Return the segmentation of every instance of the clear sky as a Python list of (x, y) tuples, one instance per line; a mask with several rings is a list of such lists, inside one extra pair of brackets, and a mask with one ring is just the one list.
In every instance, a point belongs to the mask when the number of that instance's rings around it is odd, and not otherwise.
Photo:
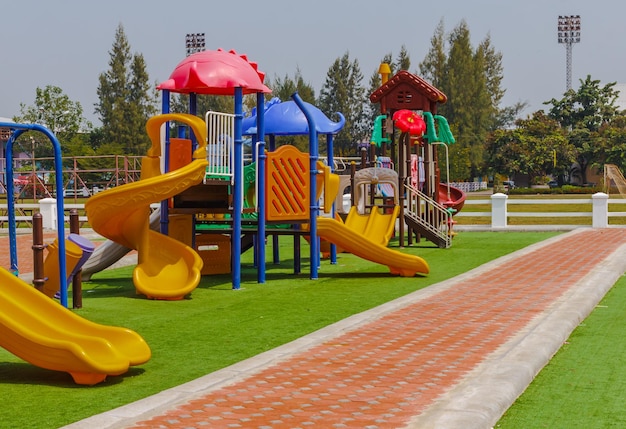
[(602, 0), (533, 0), (517, 1), (495, 0), (446, 0), (438, 1), (396, 0), (380, 1), (316, 0), (305, 2), (294, 0), (238, 1), (188, 0), (109, 0), (105, 1), (65, 0), (22, 0), (6, 2), (0, 7), (0, 43), (1, 49), (0, 86), (0, 117), (19, 115), (19, 104), (33, 105), (36, 87), (58, 86), (74, 101), (80, 102), (88, 119), (98, 123), (94, 112), (99, 74), (108, 70), (109, 55), (117, 26), (122, 23), (133, 52), (143, 53), (152, 82), (163, 82), (185, 56), (185, 34), (206, 33), (206, 49), (233, 49), (259, 64), (259, 69), (269, 76), (293, 76), (297, 68), (318, 93), (334, 60), (348, 51), (351, 59), (358, 59), (366, 86), (384, 54), (391, 53), (396, 57), (402, 45), (406, 46), (412, 62), (411, 71), (416, 73), (430, 46), (430, 40), (439, 21), (443, 19), (447, 33), (464, 19), (470, 30), (474, 48), (490, 33), (493, 47), (503, 54), (505, 96), (501, 108), (523, 100), (529, 104), (526, 114), (544, 107), (542, 103), (552, 98), (561, 98), (565, 90), (566, 48), (557, 43), (557, 19), (559, 15), (582, 15), (581, 41), (573, 47), (572, 83), (575, 89), (588, 74), (604, 83), (615, 82), (626, 83), (626, 2)]

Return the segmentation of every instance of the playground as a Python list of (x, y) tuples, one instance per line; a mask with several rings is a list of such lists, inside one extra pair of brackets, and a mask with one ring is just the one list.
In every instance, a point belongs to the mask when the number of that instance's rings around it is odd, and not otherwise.
[[(366, 310), (377, 314), (340, 330), (365, 329), (386, 315), (405, 335), (417, 337), (423, 330), (438, 334), (408, 348), (392, 366), (404, 366), (432, 342), (458, 331), (448, 323), (453, 318), (463, 325), (477, 324), (472, 311), (462, 311), (462, 304), (497, 299), (502, 277), (492, 284), (481, 275), (477, 285), (468, 280), (468, 295), (446, 297), (441, 308), (419, 323), (411, 313), (421, 314), (436, 294), (448, 294), (445, 285), (424, 294), (426, 302), (407, 312), (406, 304), (379, 312), (380, 305), (471, 270), (495, 258), (551, 235), (519, 235), (511, 244), (507, 237), (489, 236), (491, 252), (469, 239), (455, 238), (454, 215), (463, 209), (466, 194), (440, 179), (439, 160), (440, 152), (455, 141), (445, 118), (436, 114), (438, 103), (446, 103), (446, 95), (411, 73), (402, 70), (393, 76), (382, 75), (382, 85), (369, 98), (380, 105), (381, 115), (375, 120), (369, 149), (358, 169), (354, 164), (347, 176), (333, 172), (333, 137), (345, 125), (341, 113), (335, 122), (294, 93), (291, 100), (265, 100), (264, 74), (246, 56), (220, 50), (195, 53), (182, 61), (161, 85), (163, 112), (147, 120), (146, 130), (152, 144), (141, 163), (141, 179), (100, 192), (88, 198), (85, 208), (95, 243), (73, 225), (67, 235), (63, 200), (56, 201), (56, 240), (34, 243), (42, 228), (33, 228), (33, 285), (24, 281), (14, 216), (12, 145), (24, 131), (42, 132), (55, 148), (56, 195), (63, 195), (60, 145), (53, 133), (40, 125), (0, 123), (13, 131), (7, 143), (9, 268), (0, 270), (0, 295), (3, 301), (1, 346), (16, 357), (7, 359), (17, 385), (23, 372), (54, 390), (68, 388), (68, 376), (77, 386), (93, 386), (93, 401), (83, 401), (71, 415), (84, 417), (116, 406), (96, 399), (104, 389), (115, 389), (118, 406), (181, 384), (268, 351), (267, 364), (276, 362), (275, 348), (322, 329)], [(571, 283), (556, 284), (535, 304), (522, 289), (509, 297), (520, 318), (480, 320), (478, 332), (491, 323), (506, 327), (508, 334), (489, 332), (480, 349), (451, 379), (437, 375), (427, 384), (437, 386), (422, 404), (420, 395), (405, 398), (415, 385), (388, 397), (404, 411), (390, 413), (379, 406), (359, 419), (362, 424), (385, 415), (391, 425), (411, 422), (417, 409), (427, 410), (436, 398), (506, 342), (506, 337), (533, 323), (534, 305), (539, 313), (580, 284), (573, 281), (613, 255), (625, 239), (621, 231), (601, 238), (605, 246), (573, 271)], [(394, 330), (385, 324), (367, 343), (374, 347), (342, 357), (338, 350), (354, 341), (326, 333), (298, 351), (332, 362), (359, 361), (362, 354), (385, 360), (380, 353), (397, 350), (384, 340)], [(194, 100), (198, 93), (233, 97), (234, 113), (210, 112), (198, 117)], [(309, 136), (309, 153), (278, 144), (281, 135)], [(442, 367), (424, 361), (401, 378), (417, 380), (421, 371), (446, 372), (461, 361)], [(189, 94), (189, 113), (169, 113), (170, 93)], [(257, 106), (250, 116), (243, 115), (243, 96), (256, 94)], [(555, 245), (550, 241), (531, 251), (531, 267), (543, 260), (542, 251)], [(136, 257), (130, 266), (115, 271), (109, 268), (130, 253)], [(544, 285), (548, 280), (514, 278), (506, 289), (514, 290), (518, 281)], [(377, 398), (379, 394), (359, 385), (353, 395)], [(243, 136), (251, 136), (251, 159), (244, 159)], [(319, 156), (319, 136), (324, 136), (326, 156)], [(593, 241), (603, 230), (580, 232)], [(217, 383), (221, 388), (236, 382), (228, 376)], [(89, 303), (76, 306), (78, 289)], [(519, 395), (530, 379), (511, 390)], [(540, 357), (533, 367), (538, 371), (545, 363)], [(258, 423), (278, 418), (262, 415)], [(395, 321), (395, 311), (407, 313)], [(270, 323), (280, 314), (281, 324)], [(230, 394), (217, 390), (218, 398)]]
[[(194, 53), (178, 64), (167, 81), (161, 83), (163, 113), (147, 120), (146, 129), (151, 145), (141, 163), (141, 179), (91, 195), (84, 207), (93, 230), (110, 241), (98, 249), (75, 229), (66, 237), (63, 199), (56, 200), (57, 240), (48, 244), (33, 240), (35, 276), (32, 289), (20, 278), (16, 239), (13, 145), (24, 132), (39, 132), (48, 137), (54, 149), (56, 195), (64, 195), (60, 144), (52, 132), (39, 124), (0, 123), (11, 132), (6, 146), (11, 273), (3, 269), (4, 297), (15, 313), (4, 324), (8, 333), (1, 346), (27, 361), (43, 368), (68, 372), (77, 384), (94, 385), (148, 361), (152, 352), (140, 335), (128, 329), (95, 325), (67, 311), (69, 281), (80, 290), (84, 267), (85, 278), (107, 267), (133, 248), (138, 256), (132, 277), (136, 292), (148, 299), (174, 301), (186, 299), (198, 286), (202, 275), (231, 273), (232, 290), (241, 289), (242, 252), (253, 251), (258, 284), (266, 283), (266, 237), (272, 237), (274, 263), (279, 262), (278, 235), (293, 236), (293, 274), (301, 273), (301, 239), (307, 240), (309, 251), (309, 279), (318, 280), (322, 255), (337, 265), (337, 253), (346, 252), (387, 267), (391, 275), (410, 277), (429, 274), (429, 266), (423, 258), (388, 247), (390, 239), (398, 232), (400, 248), (423, 237), (444, 248), (451, 246), (453, 215), (462, 208), (465, 194), (439, 182), (436, 145), (455, 143), (446, 119), (436, 114), (436, 104), (446, 102), (445, 95), (417, 77), (402, 70), (389, 80), (383, 72), (383, 84), (371, 97), (382, 106), (372, 138), (369, 162), (343, 179), (333, 172), (333, 137), (345, 124), (340, 112), (338, 123), (328, 119), (320, 110), (293, 94), (292, 101), (265, 100), (264, 74), (245, 55), (219, 50)], [(206, 112), (203, 118), (196, 115), (196, 94), (233, 96), (234, 113)], [(309, 154), (288, 145), (276, 147), (276, 135), (309, 134)], [(189, 113), (169, 113), (171, 92), (189, 94)], [(412, 84), (415, 95), (410, 103), (394, 104), (399, 84)], [(257, 106), (244, 121), (243, 95), (256, 95)], [(244, 164), (243, 135), (252, 135), (252, 160)], [(345, 189), (350, 188), (350, 210), (343, 219), (335, 209), (337, 203), (344, 210)], [(326, 159), (319, 158), (318, 135), (326, 136)], [(41, 235), (42, 223), (33, 220), (34, 237)], [(396, 156), (384, 156), (387, 150), (398, 151), (396, 168), (392, 168)], [(158, 211), (151, 214), (151, 204), (161, 204)], [(48, 319), (63, 320), (57, 325), (48, 325)], [(177, 136), (171, 135), (173, 123), (177, 125)], [(61, 307), (45, 296), (60, 300)], [(397, 144), (392, 124), (398, 128)], [(379, 129), (386, 120), (385, 133)]]

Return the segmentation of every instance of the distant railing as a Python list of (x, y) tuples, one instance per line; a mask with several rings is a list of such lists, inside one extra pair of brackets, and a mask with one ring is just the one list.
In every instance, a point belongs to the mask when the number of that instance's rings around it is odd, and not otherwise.
[[(67, 196), (89, 196), (100, 190), (140, 180), (142, 156), (104, 155), (106, 156), (87, 156), (65, 157), (62, 160), (64, 180), (64, 188), (67, 192)], [(53, 165), (53, 158), (36, 158), (20, 157), (13, 160), (14, 171), (13, 176), (17, 199), (54, 197), (54, 185), (48, 181), (54, 177), (54, 170), (41, 167), (47, 165)], [(0, 193), (6, 193), (6, 158), (0, 158)]]

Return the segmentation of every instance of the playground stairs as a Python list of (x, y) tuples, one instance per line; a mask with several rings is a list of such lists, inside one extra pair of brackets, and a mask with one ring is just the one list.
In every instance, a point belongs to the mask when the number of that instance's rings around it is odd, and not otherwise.
[(417, 189), (411, 186), (406, 186), (407, 201), (405, 206), (404, 215), (404, 220), (409, 229), (428, 240), (432, 242), (441, 248), (446, 248), (450, 247), (452, 237), (450, 229), (452, 217), (447, 208)]

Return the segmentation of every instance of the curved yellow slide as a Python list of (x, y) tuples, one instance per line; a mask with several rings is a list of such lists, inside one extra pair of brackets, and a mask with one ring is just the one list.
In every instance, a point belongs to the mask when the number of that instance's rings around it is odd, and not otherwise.
[[(132, 249), (136, 249), (138, 253), (138, 263), (133, 272), (133, 280), (137, 292), (153, 299), (175, 300), (183, 298), (197, 287), (201, 277), (202, 259), (193, 249), (177, 240), (150, 229), (149, 223), (150, 211), (150, 204), (168, 199), (203, 180), (207, 166), (206, 155), (206, 128), (203, 120), (195, 116), (186, 114), (164, 114), (149, 118), (146, 128), (152, 142), (152, 146), (142, 161), (141, 180), (104, 191), (89, 198), (85, 207), (90, 224), (97, 233), (115, 242)], [(198, 147), (193, 154), (193, 161), (184, 167), (162, 174), (160, 170), (160, 157), (161, 153), (160, 132), (161, 125), (167, 121), (178, 121), (189, 125), (193, 131), (198, 142)]]
[(31, 364), (47, 369), (68, 372), (77, 384), (93, 385), (105, 380), (107, 375), (119, 375), (128, 371), (129, 367), (147, 362), (151, 356), (151, 350), (140, 335), (126, 328), (100, 325), (84, 319), (67, 309), (4, 269), (0, 267), (0, 346)]
[(370, 239), (339, 221), (329, 218), (319, 217), (317, 220), (317, 233), (320, 238), (324, 239), (353, 254), (366, 260), (388, 266), (391, 273), (406, 277), (411, 277), (418, 273), (423, 274), (429, 274), (429, 267), (426, 261), (418, 256), (406, 254), (389, 248)]

